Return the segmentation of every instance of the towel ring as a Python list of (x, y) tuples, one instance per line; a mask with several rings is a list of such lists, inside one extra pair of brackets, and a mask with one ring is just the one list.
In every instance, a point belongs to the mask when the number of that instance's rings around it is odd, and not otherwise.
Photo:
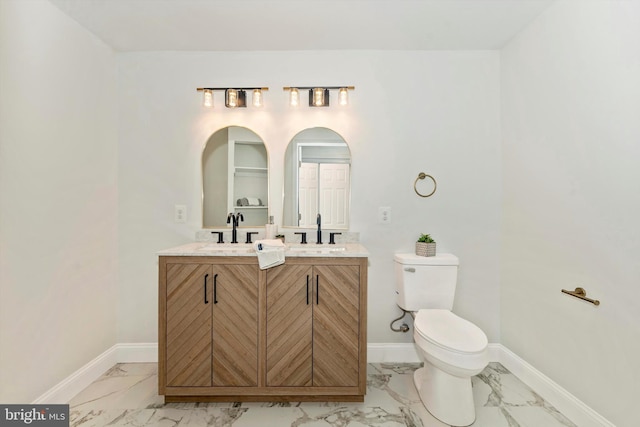
[[(414, 183), (414, 189), (416, 193), (417, 194), (422, 197), (429, 197), (435, 193), (437, 186), (436, 180), (430, 175), (420, 172)], [(432, 192), (428, 194), (423, 194), (418, 191), (417, 186), (418, 181), (421, 180), (426, 179), (424, 178), (428, 177), (433, 181), (434, 187)]]

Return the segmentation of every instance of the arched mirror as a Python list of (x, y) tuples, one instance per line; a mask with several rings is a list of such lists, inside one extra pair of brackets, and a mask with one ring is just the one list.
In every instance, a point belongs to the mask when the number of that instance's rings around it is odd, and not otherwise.
[(268, 220), (268, 155), (262, 139), (252, 131), (243, 127), (232, 126), (218, 130), (208, 140), (202, 154), (203, 198), (203, 228), (227, 227), (227, 217), (229, 213), (242, 213), (244, 220), (239, 226), (264, 226)]
[(318, 212), (322, 217), (322, 227), (329, 229), (349, 229), (350, 191), (350, 179), (351, 157), (348, 145), (340, 135), (330, 129), (317, 127), (306, 129), (300, 132), (291, 140), (285, 153), (283, 226), (307, 228), (315, 227)]

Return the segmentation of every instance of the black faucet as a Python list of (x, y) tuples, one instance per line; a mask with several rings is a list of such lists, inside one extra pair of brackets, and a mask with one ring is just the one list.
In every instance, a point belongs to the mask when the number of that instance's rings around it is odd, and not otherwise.
[(223, 232), (212, 231), (211, 233), (213, 234), (217, 234), (218, 235), (218, 239), (217, 243), (219, 244), (224, 243), (223, 238)]
[(343, 233), (337, 232), (331, 232), (330, 235), (330, 239), (329, 244), (335, 245), (335, 237), (336, 235), (340, 235)]
[(232, 225), (232, 239), (231, 243), (238, 243), (237, 238), (237, 228), (239, 221), (244, 221), (243, 214), (241, 213), (233, 214), (235, 213), (229, 213), (227, 219), (227, 224), (231, 223)]
[(322, 244), (322, 240), (321, 221), (321, 215), (319, 214), (317, 214), (317, 223), (318, 227), (317, 232), (317, 244)]
[(301, 236), (301, 244), (307, 244), (306, 235), (308, 233), (304, 232), (296, 232), (293, 234), (300, 234)]

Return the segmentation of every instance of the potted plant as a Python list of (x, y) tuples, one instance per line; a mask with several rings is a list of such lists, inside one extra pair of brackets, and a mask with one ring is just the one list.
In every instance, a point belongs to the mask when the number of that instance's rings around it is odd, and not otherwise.
[(436, 243), (433, 239), (429, 234), (422, 234), (419, 238), (416, 243), (416, 255), (428, 257), (431, 256), (435, 256), (436, 252)]

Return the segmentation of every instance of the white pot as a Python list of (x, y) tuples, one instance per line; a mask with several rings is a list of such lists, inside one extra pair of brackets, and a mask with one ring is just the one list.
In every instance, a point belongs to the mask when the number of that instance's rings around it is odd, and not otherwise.
[(436, 243), (434, 243), (416, 242), (416, 255), (428, 257), (437, 255), (436, 254)]

